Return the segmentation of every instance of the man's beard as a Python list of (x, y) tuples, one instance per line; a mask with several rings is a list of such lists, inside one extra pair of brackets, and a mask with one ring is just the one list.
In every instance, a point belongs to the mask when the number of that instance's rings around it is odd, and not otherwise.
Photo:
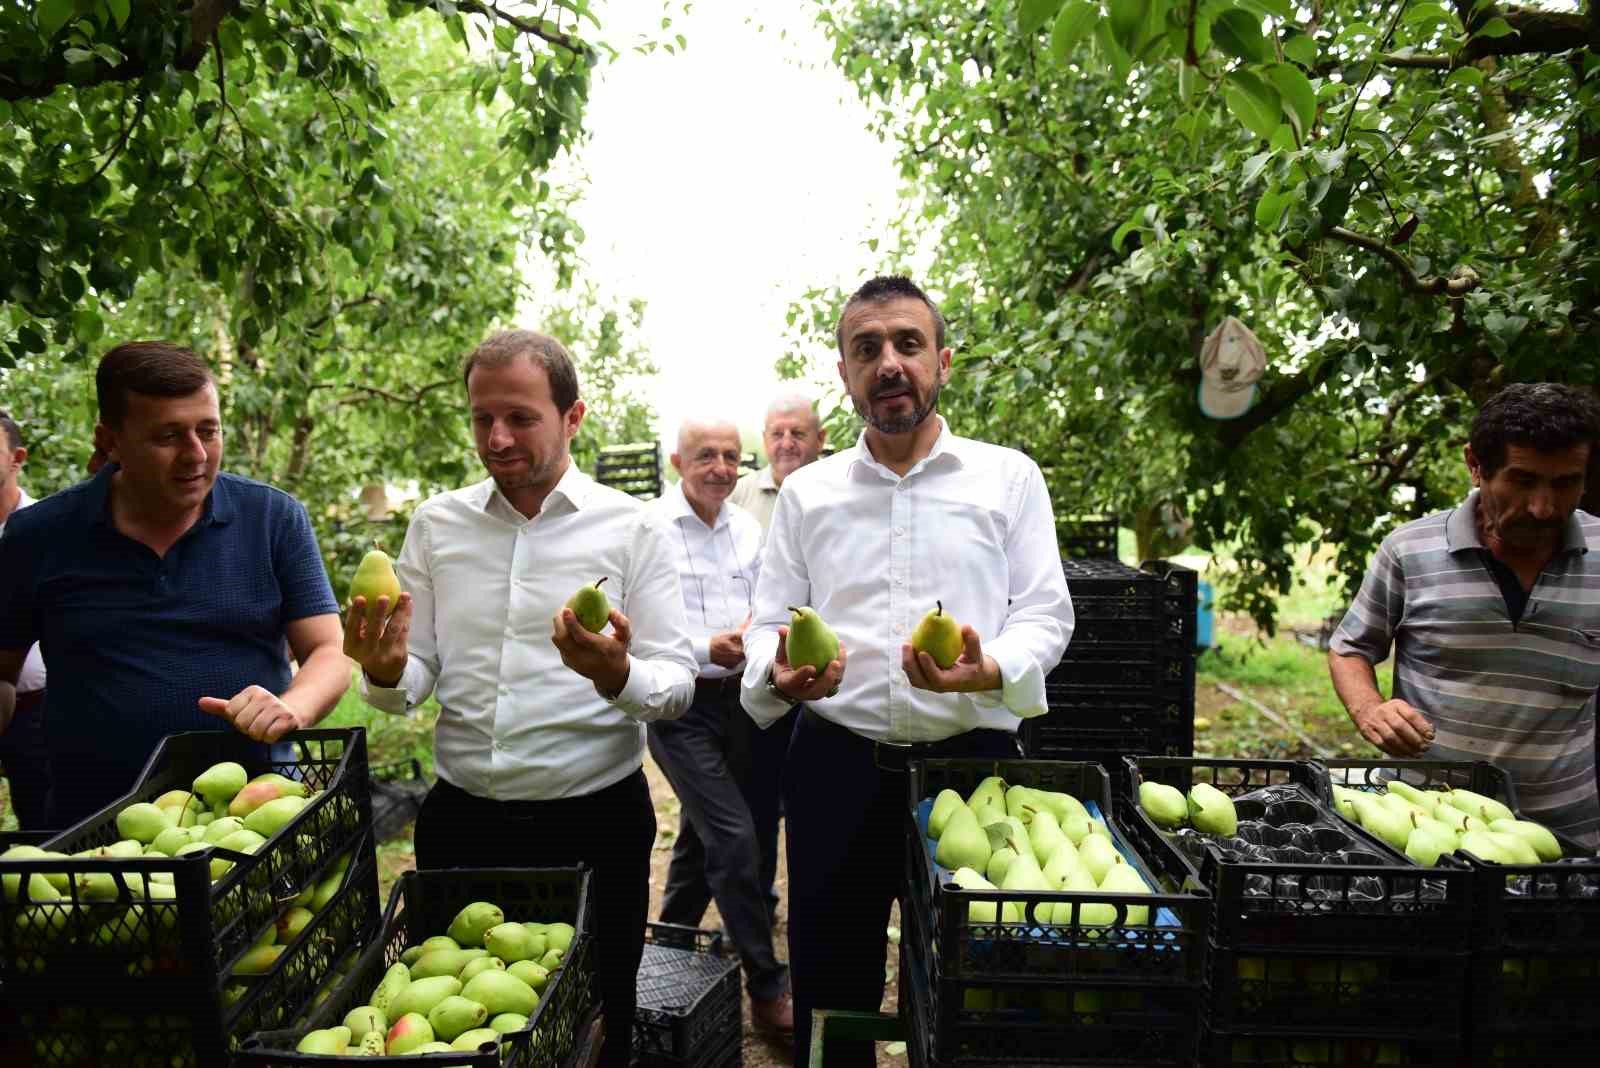
[(900, 434), (909, 432), (919, 426), (936, 408), (941, 386), (935, 377), (925, 404), (914, 406), (912, 411), (903, 416), (881, 417), (874, 414), (870, 401), (875, 396), (891, 389), (905, 389), (914, 401), (916, 393), (909, 380), (902, 378), (878, 386), (864, 403), (852, 395), (852, 401), (858, 413), (875, 429), (884, 434)]

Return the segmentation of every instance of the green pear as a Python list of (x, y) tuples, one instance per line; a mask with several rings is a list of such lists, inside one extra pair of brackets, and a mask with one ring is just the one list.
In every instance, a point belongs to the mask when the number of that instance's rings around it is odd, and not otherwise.
[(1500, 864), (1513, 864), (1518, 863), (1513, 853), (1506, 848), (1502, 841), (1503, 836), (1490, 831), (1473, 829), (1463, 832), (1459, 837), (1459, 848), (1473, 855), (1483, 861)]
[(524, 921), (523, 926), (532, 936), (534, 953), (528, 960), (538, 960), (550, 947), (547, 925), (540, 923)]
[(1001, 810), (1000, 817), (1010, 814), (1006, 810), (1006, 798), (1008, 786), (1004, 779), (998, 776), (989, 776), (980, 781), (968, 796), (967, 805), (975, 810), (981, 803), (998, 806)]
[(1400, 796), (1418, 806), (1431, 815), (1441, 802), (1438, 792), (1421, 790), (1401, 780), (1392, 780), (1387, 785), (1387, 790)]
[(570, 924), (558, 921), (545, 925), (548, 947), (560, 950), (564, 953), (569, 949), (576, 935), (576, 929)]
[(1356, 792), (1338, 784), (1333, 784), (1332, 788), (1334, 796), (1336, 810), (1347, 819), (1353, 822), (1357, 822), (1357, 816), (1351, 799)]
[(927, 613), (918, 623), (913, 630), (910, 643), (914, 651), (927, 653), (941, 669), (950, 669), (962, 655), (964, 644), (961, 628), (954, 618), (942, 610), (942, 601), (936, 601), (936, 608)]
[(423, 979), (439, 976), (457, 976), (469, 961), (489, 955), (488, 950), (481, 948), (442, 950), (426, 953), (410, 967), (412, 982)]
[(991, 881), (997, 882), (1004, 878), (1006, 871), (1010, 865), (1019, 855), (1017, 851), (1009, 845), (1004, 845), (992, 851), (984, 873)]
[[(447, 997), (463, 993), (463, 986), (454, 975), (441, 975), (426, 978), (414, 979), (396, 994), (385, 1011), (388, 1017), (396, 1020), (408, 1014), (426, 1015), (436, 1005)], [(378, 1007), (375, 996), (372, 1003)]]
[(1501, 802), (1469, 790), (1457, 788), (1446, 792), (1444, 798), (1447, 803), (1473, 816), (1480, 818), (1486, 825), (1496, 819), (1515, 819), (1515, 813)]
[(1494, 832), (1512, 834), (1521, 838), (1531, 846), (1541, 862), (1553, 862), (1562, 859), (1562, 852), (1559, 842), (1549, 830), (1535, 821), (1500, 818), (1490, 822), (1489, 829)]
[(1236, 832), (1237, 826), (1236, 812), (1231, 798), (1211, 784), (1201, 783), (1192, 787), (1188, 794), (1188, 804), (1191, 824), (1196, 830), (1207, 833), (1231, 836)]
[(315, 918), (312, 911), (302, 907), (291, 907), (278, 917), (274, 925), (279, 943), (287, 945), (300, 935), (305, 928)]
[(246, 828), (242, 828), (216, 840), (202, 839), (202, 844), (214, 844), (219, 848), (239, 852), (251, 853), (259, 849), (266, 841), (265, 837), (253, 830)]
[(231, 816), (243, 819), (268, 802), (288, 796), (280, 784), (269, 780), (255, 783), (249, 783), (238, 792), (221, 815)]
[(344, 1018), (343, 1025), (349, 1028), (352, 1041), (360, 1042), (365, 1035), (370, 1032), (385, 1034), (388, 1027), (387, 1019), (384, 1013), (371, 1005), (363, 1005), (351, 1010)]
[(838, 659), (839, 643), (836, 633), (821, 618), (813, 608), (788, 606), (792, 614), (785, 645), (786, 655), (791, 668), (797, 669), (803, 666), (812, 666), (819, 675), (826, 671), (830, 663)]
[(175, 826), (165, 828), (150, 844), (147, 855), (152, 851), (168, 856), (173, 856), (179, 848), (197, 841), (202, 841), (202, 838), (194, 833), (198, 829), (203, 832), (203, 828), (190, 828)]
[(1033, 807), (1038, 808), (1042, 806), (1052, 811), (1063, 828), (1068, 817), (1074, 815), (1080, 815), (1087, 818), (1087, 810), (1078, 799), (1065, 792), (1041, 790), (1033, 790), (1032, 797), (1036, 803)]
[[(61, 900), (62, 895), (42, 873), (32, 872), (27, 875), (27, 900), (36, 904)], [(14, 902), (18, 901), (23, 879), (20, 874), (7, 874), (3, 876), (4, 897), (7, 902)]]
[(476, 1051), (482, 1046), (489, 1044), (497, 1044), (500, 1040), (500, 1032), (490, 1027), (481, 1027), (470, 1030), (459, 1035), (451, 1042), (451, 1049), (456, 1051), (469, 1052)]
[(1375, 795), (1377, 800), (1403, 819), (1409, 821), (1413, 813), (1428, 815), (1428, 810), (1397, 793), (1390, 791)]
[[(975, 890), (996, 891), (998, 887), (971, 868), (958, 868), (952, 873), (951, 881), (965, 890)], [(991, 901), (976, 901), (969, 904), (968, 919), (970, 923), (988, 924), (997, 923), (998, 905)], [(1004, 907), (1004, 922), (1020, 922), (1021, 914), (1017, 904), (1013, 902), (1005, 902)]]
[(484, 935), (483, 944), (488, 953), (508, 963), (529, 959), (535, 959), (543, 954), (537, 944), (544, 940), (548, 949), (548, 937), (541, 940), (520, 922), (506, 922), (489, 929)]
[(212, 765), (193, 780), (193, 790), (210, 806), (230, 802), (247, 783), (247, 773), (244, 767), (236, 762), (226, 761)]
[(266, 802), (253, 810), (244, 819), (245, 829), (255, 832), (269, 839), (290, 823), (308, 804), (307, 799), (291, 796), (283, 796)]
[(1147, 816), (1159, 827), (1170, 829), (1180, 828), (1188, 822), (1188, 806), (1183, 793), (1174, 787), (1166, 784), (1147, 780), (1140, 784), (1139, 797), (1141, 807)]
[(537, 992), (542, 991), (548, 981), (549, 971), (540, 964), (531, 960), (523, 960), (507, 965), (505, 969), (507, 973), (520, 980)]
[(1004, 795), (1005, 806), (1007, 815), (1024, 822), (1031, 818), (1031, 812), (1045, 807), (1039, 799), (1040, 791), (1028, 786), (1017, 784), (1006, 789)]
[(1091, 833), (1103, 838), (1109, 842), (1114, 840), (1104, 820), (1096, 817), (1090, 817), (1090, 829)]
[(1033, 893), (1052, 891), (1053, 887), (1045, 878), (1036, 860), (1030, 855), (1022, 854), (1008, 867), (1005, 878), (998, 885), (1001, 890)]
[(252, 975), (263, 974), (271, 969), (287, 947), (275, 945), (257, 946), (245, 952), (240, 958), (233, 970), (233, 975)]
[(1063, 845), (1072, 846), (1070, 840), (1060, 827), (1053, 812), (1046, 810), (1032, 812), (1028, 836), (1033, 856), (1036, 861), (1047, 863), (1056, 850)]
[(969, 867), (976, 871), (985, 869), (992, 852), (987, 834), (979, 825), (970, 808), (963, 808), (955, 811), (950, 818), (938, 843), (935, 859), (939, 865), (952, 870), (962, 867)]
[(380, 983), (374, 990), (368, 1001), (371, 1006), (384, 1014), (386, 1018), (393, 1019), (397, 1015), (392, 1010), (394, 998), (409, 985), (411, 980), (409, 970), (405, 964), (397, 962), (389, 967)]
[(583, 586), (570, 597), (565, 606), (573, 611), (579, 624), (590, 632), (599, 633), (608, 624), (611, 607), (605, 594), (600, 588), (607, 579), (603, 576), (591, 585)]
[(1072, 814), (1061, 825), (1063, 831), (1074, 846), (1081, 846), (1082, 842), (1094, 833), (1093, 821), (1086, 813), (1080, 814)]
[[(233, 865), (233, 860), (218, 856), (213, 856), (209, 862), (208, 870), (210, 880), (215, 881), (223, 877)], [(210, 851), (215, 848), (208, 843), (198, 842), (192, 842), (179, 848), (174, 854), (174, 858), (179, 858), (202, 851)]]
[(497, 970), (506, 970), (507, 966), (505, 962), (497, 957), (489, 956), (468, 960), (456, 977), (464, 984), (481, 971), (492, 969)]
[(1078, 847), (1078, 857), (1083, 866), (1094, 879), (1097, 885), (1104, 879), (1108, 871), (1114, 864), (1122, 863), (1122, 858), (1114, 846), (1108, 841), (1098, 836), (1089, 836)]
[(1042, 869), (1046, 880), (1053, 886), (1058, 886), (1072, 869), (1084, 867), (1077, 849), (1068, 841), (1056, 849)]
[(1379, 800), (1376, 795), (1361, 793), (1352, 799), (1361, 827), (1382, 840), (1393, 848), (1399, 851), (1405, 850), (1413, 825), (1409, 817), (1403, 817)]
[(1520, 835), (1490, 830), (1485, 832), (1492, 837), (1506, 854), (1512, 858), (1509, 863), (1520, 865), (1535, 865), (1540, 863), (1540, 858), (1530, 843)]
[(490, 1016), (508, 1012), (531, 1015), (540, 997), (530, 986), (508, 972), (486, 971), (475, 976), (460, 992), (460, 996), (483, 1005)]
[(300, 1039), (295, 1048), (296, 1052), (325, 1055), (343, 1055), (348, 1049), (352, 1034), (351, 1029), (342, 1026), (333, 1028), (310, 1031)]
[(478, 947), (482, 945), (483, 936), (486, 931), (505, 922), (505, 915), (499, 907), (491, 903), (479, 901), (464, 906), (453, 919), (448, 929), (448, 935), (464, 948)]
[(428, 1015), (428, 1022), (437, 1038), (448, 1042), (460, 1035), (479, 1026), (487, 1019), (488, 1013), (486, 1007), (478, 1002), (459, 995), (444, 998), (431, 1009)]
[(459, 949), (464, 947), (453, 938), (447, 935), (434, 935), (426, 939), (421, 943), (420, 947), (424, 953), (444, 949)]
[(1452, 805), (1441, 803), (1434, 810), (1433, 818), (1458, 835), (1468, 830), (1487, 830), (1487, 824)]
[[(1108, 893), (1149, 894), (1150, 889), (1133, 867), (1125, 863), (1112, 864), (1100, 882), (1098, 889)], [(1126, 912), (1126, 924), (1130, 926), (1147, 925), (1149, 916), (1149, 908), (1145, 906), (1129, 906)]]
[(358, 1041), (358, 1055), (363, 1057), (384, 1056), (386, 1051), (386, 1030), (367, 1031)]
[(942, 833), (946, 822), (955, 807), (964, 807), (964, 801), (956, 791), (944, 788), (936, 797), (929, 815), (928, 826), (929, 836), (937, 840)]
[(280, 796), (310, 797), (310, 793), (304, 782), (291, 779), (279, 772), (266, 772), (251, 778), (250, 783), (261, 783), (265, 782), (277, 785), (281, 791)]
[(378, 598), (387, 598), (387, 609), (392, 612), (398, 602), (402, 589), (389, 556), (379, 549), (375, 548), (366, 553), (360, 562), (349, 586), (349, 594), (352, 601), (358, 597), (364, 598), (364, 615), (369, 626), (378, 621)]
[[(390, 1028), (386, 1040), (386, 1053), (390, 1056), (422, 1052), (420, 1048), (434, 1041), (432, 1029), (426, 1017), (418, 1012), (410, 1012), (400, 1016)], [(448, 1051), (448, 1044), (443, 1048)]]
[(528, 1026), (528, 1017), (522, 1014), (514, 1013), (502, 1013), (494, 1016), (488, 1021), (490, 1028), (502, 1035), (523, 1030)]
[[(0, 854), (0, 860), (25, 861), (52, 859), (69, 859), (64, 854), (48, 851), (34, 845), (16, 845)], [(57, 892), (64, 893), (70, 884), (70, 877), (65, 873), (31, 873), (29, 877), (30, 887), (34, 877), (41, 878)], [(21, 881), (21, 874), (6, 874), (2, 879), (4, 891), (3, 896), (6, 901), (15, 901)], [(30, 894), (34, 901), (42, 899)], [(55, 900), (54, 896), (43, 900)]]
[(151, 803), (141, 802), (126, 806), (116, 816), (117, 831), (125, 838), (133, 839), (143, 845), (151, 843), (163, 830), (176, 825), (176, 816), (169, 822), (168, 811)]
[(564, 951), (551, 947), (538, 962), (541, 966), (545, 967), (547, 971), (554, 971), (560, 967), (564, 955)]
[(244, 829), (244, 823), (241, 818), (229, 816), (215, 819), (205, 826), (198, 840), (210, 843), (220, 843), (233, 834)]
[(1457, 837), (1441, 823), (1413, 818), (1414, 826), (1408, 836), (1404, 852), (1414, 862), (1423, 866), (1436, 866), (1440, 856), (1453, 852), (1457, 845)]

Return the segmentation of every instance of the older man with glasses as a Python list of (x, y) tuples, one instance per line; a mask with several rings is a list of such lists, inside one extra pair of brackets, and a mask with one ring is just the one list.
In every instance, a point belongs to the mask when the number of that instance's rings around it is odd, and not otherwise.
[(788, 1032), (794, 1027), (787, 968), (776, 959), (766, 893), (776, 861), (777, 785), (752, 776), (749, 722), (740, 705), (740, 680), (744, 659), (743, 634), (749, 620), (762, 540), (760, 521), (727, 499), (737, 481), (741, 447), (738, 429), (725, 421), (691, 420), (683, 423), (670, 461), (682, 478), (654, 504), (671, 528), (688, 623), (699, 666), (694, 701), (681, 720), (652, 722), (648, 728), (648, 748), (680, 799), (680, 820), (661, 911), (664, 922), (697, 926), (713, 898), (743, 963), (754, 1025), (763, 1031)]

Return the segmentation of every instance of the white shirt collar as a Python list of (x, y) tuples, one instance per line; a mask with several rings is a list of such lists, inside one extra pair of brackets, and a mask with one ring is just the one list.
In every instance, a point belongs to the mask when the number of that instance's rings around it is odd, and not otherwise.
[[(952, 433), (943, 417), (935, 413), (932, 417), (939, 420), (940, 432), (927, 455), (916, 463), (907, 473), (907, 477), (926, 466), (939, 462), (952, 464), (957, 467), (964, 466), (966, 461), (964, 454), (967, 440)], [(866, 441), (866, 433), (864, 429), (858, 437), (851, 462), (851, 469), (863, 468), (894, 479), (901, 477), (875, 459)]]
[[(597, 483), (579, 469), (569, 458), (568, 467), (541, 505), (539, 515), (555, 514), (555, 509), (571, 512), (581, 510)], [(502, 493), (494, 479), (490, 477), (472, 487), (472, 503), (483, 510), (499, 514), (520, 524), (529, 521)]]
[[(676, 483), (667, 491), (663, 505), (669, 518), (676, 522), (689, 518), (704, 527), (703, 521), (688, 500), (681, 482)], [(725, 500), (720, 507), (716, 520), (710, 529), (718, 530), (727, 524), (729, 511)]]

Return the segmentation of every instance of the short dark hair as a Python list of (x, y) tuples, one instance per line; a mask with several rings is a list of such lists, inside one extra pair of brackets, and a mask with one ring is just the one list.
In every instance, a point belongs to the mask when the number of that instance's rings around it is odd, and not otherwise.
[(1473, 422), (1469, 437), (1471, 449), (1485, 476), (1492, 476), (1505, 463), (1508, 445), (1528, 447), (1540, 452), (1557, 452), (1588, 444), (1593, 452), (1600, 440), (1600, 404), (1585, 391), (1557, 383), (1520, 383), (1507, 386), (1483, 404)]
[(843, 321), (845, 316), (853, 306), (863, 302), (882, 303), (897, 299), (907, 298), (921, 301), (931, 312), (935, 326), (935, 349), (942, 351), (945, 346), (946, 321), (939, 308), (922, 289), (907, 277), (899, 275), (874, 277), (861, 286), (846, 302), (841, 312), (836, 330), (836, 343), (842, 355), (844, 354)]
[(127, 413), (129, 393), (160, 397), (185, 397), (215, 382), (210, 367), (203, 358), (188, 348), (162, 341), (138, 341), (117, 345), (101, 358), (96, 371), (96, 393), (100, 421), (108, 427), (118, 427)]
[(545, 371), (549, 380), (552, 399), (559, 412), (566, 413), (579, 398), (579, 381), (571, 356), (561, 343), (552, 337), (525, 330), (507, 330), (495, 334), (483, 341), (464, 361), (462, 372), (464, 385), (468, 384), (472, 371), (478, 367), (504, 367), (519, 358), (525, 358)]
[(0, 410), (0, 431), (3, 431), (6, 438), (8, 449), (13, 450), (23, 448), (24, 444), (20, 427), (7, 411)]

